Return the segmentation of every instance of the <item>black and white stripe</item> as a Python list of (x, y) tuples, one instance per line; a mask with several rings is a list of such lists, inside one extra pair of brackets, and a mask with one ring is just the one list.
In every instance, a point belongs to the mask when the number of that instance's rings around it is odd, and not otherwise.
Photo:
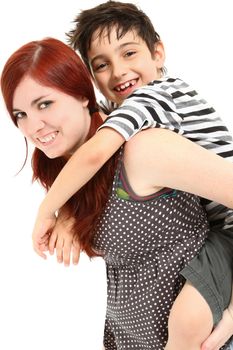
[[(212, 106), (211, 106), (192, 88), (182, 80), (165, 77), (163, 79), (152, 82), (146, 86), (138, 89), (122, 103), (123, 104), (111, 113), (101, 128), (107, 126), (113, 128), (118, 131), (127, 141), (140, 130), (153, 127), (169, 129), (178, 133), (205, 148), (214, 152), (223, 157), (233, 161), (233, 140), (226, 127)], [(233, 210), (225, 207), (217, 203), (205, 200), (204, 203), (211, 225), (226, 228), (233, 227)]]

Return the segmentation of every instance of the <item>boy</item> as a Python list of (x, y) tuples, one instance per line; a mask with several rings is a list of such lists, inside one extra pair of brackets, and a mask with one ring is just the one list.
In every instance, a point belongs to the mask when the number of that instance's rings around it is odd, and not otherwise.
[[(69, 197), (88, 181), (113, 153), (127, 140), (140, 130), (147, 127), (160, 127), (169, 129), (179, 133), (206, 148), (226, 158), (233, 157), (233, 147), (232, 140), (227, 130), (213, 109), (203, 100), (185, 83), (178, 79), (163, 77), (165, 56), (163, 46), (148, 17), (131, 4), (110, 1), (89, 10), (84, 11), (76, 18), (76, 27), (69, 35), (71, 45), (80, 52), (94, 79), (97, 86), (105, 97), (121, 106), (117, 111), (112, 113), (98, 133), (74, 154), (69, 163), (53, 186), (41, 207), (40, 216), (42, 212), (54, 212), (64, 204)], [(232, 273), (231, 271), (232, 261), (231, 254), (233, 215), (232, 211), (214, 202), (202, 201), (208, 213), (211, 231), (199, 257), (195, 258), (182, 272), (183, 276), (191, 282), (207, 301), (213, 314), (214, 325), (221, 319), (223, 311), (229, 303), (230, 299)], [(197, 301), (200, 296), (192, 286), (186, 284), (174, 305), (171, 313), (169, 329), (169, 339), (166, 349), (177, 349), (190, 343), (193, 330), (198, 329), (200, 319), (196, 320), (197, 324), (191, 325), (186, 321), (194, 319), (196, 304), (193, 308), (189, 301), (195, 296)], [(76, 169), (85, 169), (85, 173), (77, 179), (68, 175)], [(176, 316), (186, 312), (188, 318), (182, 321)], [(53, 206), (54, 194), (58, 195), (58, 188), (59, 192), (55, 209)], [(92, 158), (88, 160), (86, 154), (92, 154)], [(210, 268), (209, 258), (214, 267)], [(186, 304), (181, 301), (189, 298)], [(182, 309), (188, 305), (188, 311)], [(66, 186), (62, 193), (64, 182)], [(36, 251), (40, 251), (37, 244)], [(135, 90), (145, 85), (142, 89)]]

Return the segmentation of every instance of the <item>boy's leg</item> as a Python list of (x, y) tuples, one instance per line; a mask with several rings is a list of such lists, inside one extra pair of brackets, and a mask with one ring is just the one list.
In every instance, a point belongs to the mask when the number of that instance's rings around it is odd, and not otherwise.
[(212, 312), (213, 316), (214, 326), (216, 326), (221, 319), (224, 311), (229, 305), (231, 298), (232, 285), (233, 263), (233, 229), (229, 230), (217, 229), (211, 229), (203, 247), (198, 255), (181, 271), (181, 275), (190, 283), (195, 287), (204, 298), (208, 304)]
[(168, 341), (165, 350), (200, 350), (201, 345), (211, 332), (213, 327), (213, 316), (210, 307), (202, 296), (190, 283), (186, 282), (176, 299), (171, 310), (168, 323)]
[[(215, 326), (221, 319), (224, 313), (224, 317), (214, 332), (220, 328), (220, 333), (226, 335), (226, 329), (229, 325), (227, 310), (223, 311), (227, 308), (231, 298), (233, 245), (233, 230), (212, 229), (209, 233), (205, 244), (198, 255), (183, 269), (181, 273), (188, 282), (184, 287), (174, 303), (169, 320), (169, 336), (166, 350), (179, 350), (187, 348), (191, 350), (199, 350), (202, 342), (209, 344), (205, 340), (211, 332), (211, 324)], [(198, 336), (194, 335), (195, 329)], [(219, 338), (218, 334), (214, 333)]]

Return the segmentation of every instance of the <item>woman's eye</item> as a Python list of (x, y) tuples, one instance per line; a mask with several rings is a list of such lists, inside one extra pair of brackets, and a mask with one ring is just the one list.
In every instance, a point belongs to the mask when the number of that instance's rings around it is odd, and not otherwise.
[(47, 108), (52, 102), (53, 101), (44, 101), (40, 103), (39, 104), (38, 106), (40, 110)]
[(15, 114), (14, 112), (14, 117), (17, 119), (21, 119), (26, 116), (26, 113), (24, 112), (16, 112)]

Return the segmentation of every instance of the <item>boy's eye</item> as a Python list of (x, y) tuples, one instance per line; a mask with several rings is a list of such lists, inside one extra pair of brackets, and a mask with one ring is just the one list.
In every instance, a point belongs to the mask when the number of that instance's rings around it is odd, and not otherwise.
[(104, 70), (107, 66), (107, 63), (102, 63), (98, 64), (95, 64), (93, 68), (94, 71), (100, 71)]
[(125, 54), (126, 57), (130, 57), (134, 55), (135, 53), (136, 55), (136, 51), (127, 51)]

